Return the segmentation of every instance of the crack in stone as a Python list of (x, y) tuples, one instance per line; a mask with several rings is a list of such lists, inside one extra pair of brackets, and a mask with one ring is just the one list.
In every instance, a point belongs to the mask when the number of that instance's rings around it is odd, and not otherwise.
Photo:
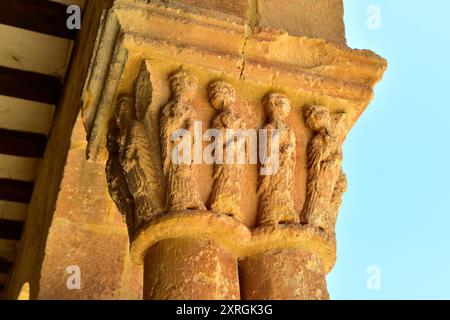
[(260, 23), (259, 5), (258, 0), (249, 0), (249, 8), (247, 12), (247, 19), (245, 25), (245, 33), (244, 40), (242, 44), (241, 55), (241, 68), (239, 76), (239, 80), (244, 80), (243, 72), (244, 74), (245, 65), (246, 61), (245, 60), (246, 48), (248, 40), (252, 35), (256, 33), (256, 30)]

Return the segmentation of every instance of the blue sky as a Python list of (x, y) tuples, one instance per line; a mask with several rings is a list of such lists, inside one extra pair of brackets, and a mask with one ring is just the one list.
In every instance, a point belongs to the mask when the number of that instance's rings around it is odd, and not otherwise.
[[(347, 41), (350, 47), (370, 49), (388, 59), (389, 67), (381, 83), (377, 86), (375, 99), (353, 129), (344, 146), (344, 168), (348, 177), (349, 189), (345, 196), (337, 227), (338, 245), (338, 259), (334, 271), (328, 276), (329, 290), (332, 299), (450, 299), (450, 153), (449, 149), (450, 103), (450, 0), (344, 0)], [(366, 9), (375, 4), (381, 11), (381, 29), (371, 29), (367, 27), (368, 14)], [(366, 283), (369, 276), (367, 268), (375, 265), (380, 269), (381, 289), (369, 290)]]

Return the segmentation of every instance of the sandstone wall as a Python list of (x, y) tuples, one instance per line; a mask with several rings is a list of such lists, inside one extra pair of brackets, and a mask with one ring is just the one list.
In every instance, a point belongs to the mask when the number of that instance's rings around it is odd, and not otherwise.
[[(109, 196), (107, 189), (104, 165), (86, 161), (85, 156), (86, 141), (84, 128), (80, 118), (76, 123), (72, 137), (71, 147), (69, 151), (53, 220), (49, 232), (41, 275), (38, 299), (142, 299), (142, 270), (132, 263), (129, 257), (129, 246), (127, 229), (119, 213)], [(81, 288), (69, 290), (67, 286), (67, 280), (70, 275), (65, 271), (68, 266), (76, 266), (80, 267), (81, 283)]]

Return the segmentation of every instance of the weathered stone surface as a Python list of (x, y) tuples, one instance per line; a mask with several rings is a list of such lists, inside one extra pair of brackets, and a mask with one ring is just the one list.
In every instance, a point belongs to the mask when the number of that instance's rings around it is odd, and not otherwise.
[(195, 300), (234, 300), (240, 298), (239, 287), (239, 280), (237, 266), (237, 260), (231, 255), (225, 252), (212, 241), (203, 241), (185, 238), (167, 239), (160, 242), (149, 249), (145, 258), (144, 273), (144, 299), (159, 300), (176, 300), (180, 299)]
[[(200, 196), (197, 180), (194, 161), (190, 160), (185, 163), (180, 159), (174, 160), (172, 153), (176, 145), (182, 141), (182, 137), (173, 138), (173, 134), (179, 130), (184, 130), (194, 137), (195, 122), (198, 118), (193, 102), (198, 90), (197, 79), (188, 72), (180, 70), (170, 76), (169, 81), (171, 87), (173, 99), (163, 106), (161, 111), (160, 126), (160, 131), (164, 180), (162, 184), (166, 186), (165, 200), (166, 200), (165, 211), (172, 211), (195, 210), (205, 210), (206, 207)], [(189, 144), (192, 152), (187, 156), (192, 159), (194, 145), (194, 141), (192, 138)]]
[(249, 0), (225, 0), (227, 1), (219, 0), (176, 0), (172, 2), (180, 3), (185, 5), (209, 10), (213, 10), (221, 12), (230, 15), (234, 15), (241, 18), (245, 19), (247, 17), (249, 8), (250, 2)]
[[(40, 282), (40, 292), (37, 299), (140, 299), (142, 287), (138, 285), (131, 291), (127, 292), (127, 282), (123, 278), (131, 273), (126, 267), (126, 259), (129, 259), (126, 229), (103, 226), (88, 226), (64, 219), (57, 218), (53, 222), (46, 250), (46, 256)], [(70, 290), (67, 286), (67, 281), (70, 275), (65, 271), (68, 266), (79, 266), (81, 288)]]
[(243, 19), (249, 25), (253, 27), (267, 27), (284, 30), (294, 36), (305, 36), (313, 38), (319, 38), (343, 44), (346, 44), (345, 33), (345, 28), (343, 19), (344, 15), (343, 0), (280, 0), (184, 0), (172, 1), (177, 2), (188, 6), (218, 11), (225, 14), (234, 15)]
[(249, 300), (320, 300), (329, 299), (325, 277), (326, 273), (321, 260), (312, 253), (297, 249), (284, 249), (270, 251), (242, 259), (239, 267), (241, 282), (241, 293), (242, 299)]
[[(293, 198), (295, 165), (297, 161), (296, 148), (297, 143), (294, 131), (287, 125), (287, 119), (291, 111), (289, 99), (285, 96), (280, 94), (272, 93), (266, 96), (263, 100), (269, 122), (263, 128), (268, 131), (267, 146), (271, 146), (273, 150), (269, 150), (267, 154), (276, 155), (277, 159), (271, 159), (266, 163), (261, 165), (261, 169), (268, 170), (267, 174), (261, 177), (258, 192), (260, 199), (257, 224), (260, 225), (294, 224), (299, 222), (299, 216), (296, 210)], [(276, 130), (277, 132), (278, 146), (274, 147), (274, 137), (268, 134)], [(276, 172), (271, 172), (275, 166), (275, 160), (277, 164), (277, 168)]]
[(258, 0), (258, 13), (260, 17), (260, 25), (263, 27), (269, 27), (286, 30), (290, 35), (297, 36), (305, 36), (313, 38), (318, 38), (344, 44), (346, 43), (345, 34), (345, 28), (343, 19), (344, 15), (343, 0), (323, 0), (319, 1), (303, 0)]
[(209, 211), (186, 211), (167, 213), (156, 216), (138, 231), (132, 240), (131, 253), (133, 260), (138, 264), (142, 264), (147, 250), (157, 243), (165, 239), (184, 238), (193, 238), (206, 241), (213, 241), (227, 252), (236, 257), (243, 257), (256, 255), (262, 252), (287, 248), (292, 248), (315, 252), (323, 262), (327, 273), (331, 270), (335, 262), (336, 244), (334, 235), (327, 233), (320, 229), (298, 224), (282, 224), (265, 226), (254, 229), (250, 229), (235, 219), (226, 215)]
[[(159, 103), (168, 103), (168, 97), (161, 98), (167, 94), (166, 84), (160, 82), (181, 67), (187, 68), (201, 83), (216, 78), (229, 81), (241, 95), (258, 102), (267, 92), (268, 87), (279, 89), (291, 99), (292, 105), (319, 104), (326, 105), (331, 111), (347, 112), (347, 132), (365, 109), (373, 96), (373, 87), (380, 79), (386, 67), (386, 61), (369, 51), (353, 50), (342, 45), (324, 40), (289, 35), (278, 29), (257, 29), (250, 33), (244, 22), (215, 15), (213, 11), (208, 14), (155, 3), (136, 2), (132, 7), (129, 0), (118, 0), (102, 32), (106, 35), (99, 41), (99, 49), (93, 60), (93, 69), (87, 81), (83, 110), (84, 118), (89, 138), (88, 155), (91, 160), (106, 161), (106, 134), (109, 122), (114, 113), (114, 107), (119, 94), (131, 94), (142, 60), (146, 61), (151, 76), (154, 96), (150, 108), (160, 108)], [(120, 37), (113, 37), (110, 33), (116, 34), (120, 31), (124, 34)], [(103, 65), (112, 65), (108, 70)]]
[(240, 256), (246, 248), (246, 244), (250, 243), (252, 236), (252, 232), (244, 225), (235, 219), (225, 214), (217, 213), (210, 211), (182, 211), (166, 213), (156, 216), (145, 225), (144, 225), (135, 233), (135, 237), (131, 240), (131, 254), (134, 261), (138, 264), (142, 264), (147, 250), (159, 242), (165, 239), (188, 238), (194, 238), (198, 240), (210, 241), (214, 240), (216, 244), (235, 256), (236, 257)]
[[(110, 198), (107, 189), (104, 165), (87, 161), (84, 153), (86, 142), (84, 137), (79, 137), (82, 130), (82, 122), (80, 118), (74, 126), (71, 147), (69, 151), (52, 224), (49, 231), (39, 286), (38, 299), (140, 299), (142, 295), (142, 268), (132, 264), (129, 253), (128, 233), (125, 224)], [(73, 265), (78, 266), (81, 272), (81, 289), (68, 290), (67, 281), (69, 276), (66, 272), (66, 268)]]
[[(63, 181), (61, 185), (56, 209), (59, 217), (83, 224), (100, 224), (111, 223), (118, 226), (123, 226), (122, 219), (113, 214), (113, 206), (107, 190), (107, 186), (105, 178), (105, 166), (86, 161), (83, 145), (70, 150), (65, 167)], [(76, 145), (77, 141), (73, 141), (72, 146)], [(78, 120), (77, 126), (82, 125)], [(79, 144), (84, 141), (78, 141)]]
[(242, 114), (239, 109), (243, 107), (236, 102), (236, 93), (234, 87), (226, 81), (219, 80), (211, 83), (208, 89), (208, 96), (211, 105), (217, 112), (211, 124), (211, 128), (219, 131), (222, 137), (219, 144), (223, 159), (222, 163), (215, 163), (213, 167), (213, 173), (214, 181), (209, 200), (208, 208), (213, 211), (231, 216), (240, 221), (245, 221), (241, 208), (242, 206), (242, 182), (241, 177), (245, 175), (246, 171), (246, 167), (244, 163), (227, 163), (226, 159), (235, 155), (242, 151), (244, 158), (248, 157), (245, 140), (235, 141), (235, 139), (227, 137), (227, 130), (246, 130), (247, 124)]
[(343, 194), (346, 190), (346, 178), (342, 168), (343, 154), (341, 145), (342, 141), (338, 135), (339, 129), (333, 127), (333, 123), (328, 110), (322, 106), (308, 106), (304, 112), (305, 120), (307, 124), (314, 133), (313, 137), (310, 141), (308, 147), (308, 179), (305, 204), (302, 213), (302, 219), (304, 224), (308, 224), (317, 228), (333, 233), (335, 228), (339, 209)]

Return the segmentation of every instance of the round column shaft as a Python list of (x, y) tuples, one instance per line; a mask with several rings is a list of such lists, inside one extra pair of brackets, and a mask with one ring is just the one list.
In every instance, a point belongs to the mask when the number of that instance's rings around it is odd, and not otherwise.
[(325, 278), (326, 274), (322, 263), (318, 257), (310, 252), (299, 249), (281, 249), (279, 250), (274, 250), (248, 257), (242, 259), (239, 266), (241, 286), (241, 296), (243, 300), (304, 300), (329, 299), (326, 282)]
[(154, 245), (147, 251), (144, 261), (144, 300), (231, 300), (240, 299), (237, 260), (219, 247), (212, 241), (183, 238), (162, 240)]

